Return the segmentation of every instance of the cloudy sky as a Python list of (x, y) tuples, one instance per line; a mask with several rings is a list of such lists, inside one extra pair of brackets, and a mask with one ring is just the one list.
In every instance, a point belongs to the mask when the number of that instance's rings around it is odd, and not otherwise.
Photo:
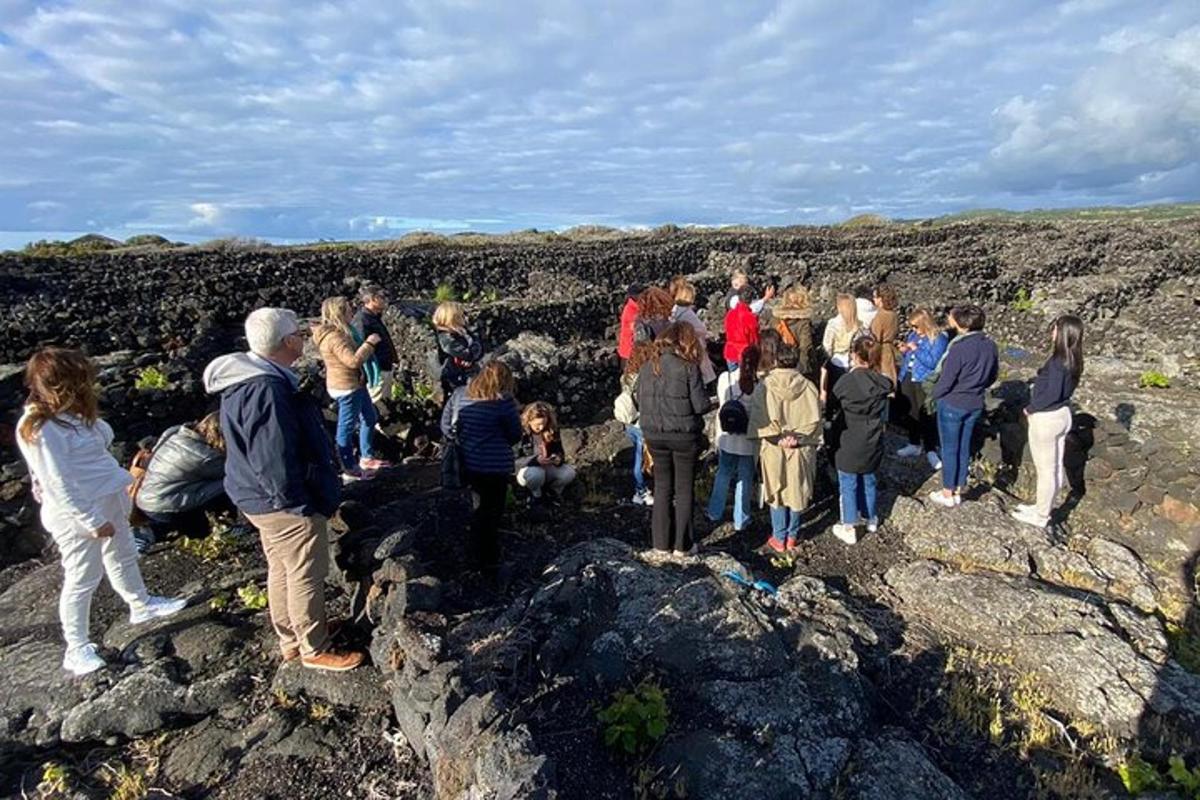
[(120, 237), (150, 231), (193, 240), (233, 234), (289, 239), (381, 238), (412, 230), (557, 228), (584, 223), (618, 225), (829, 222), (864, 212), (911, 218), (976, 207), (1024, 208), (1200, 199), (1200, 0), (946, 0), (935, 2), (808, 0), (604, 0), (477, 0), (185, 2), (181, 0), (0, 1), (0, 232), (0, 244), (56, 233), (101, 230)]

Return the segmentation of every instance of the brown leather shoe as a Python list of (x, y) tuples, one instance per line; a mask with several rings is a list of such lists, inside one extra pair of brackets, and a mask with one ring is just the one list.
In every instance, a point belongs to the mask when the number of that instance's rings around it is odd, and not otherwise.
[(341, 652), (329, 650), (310, 657), (302, 658), (302, 664), (305, 668), (337, 672), (352, 671), (363, 663), (365, 656), (360, 652)]

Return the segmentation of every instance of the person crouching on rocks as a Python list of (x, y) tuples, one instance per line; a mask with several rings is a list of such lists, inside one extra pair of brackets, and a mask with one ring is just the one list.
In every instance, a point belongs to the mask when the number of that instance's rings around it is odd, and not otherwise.
[(521, 464), (518, 468), (516, 476), (518, 484), (529, 490), (533, 506), (541, 502), (544, 490), (548, 491), (553, 499), (560, 498), (563, 492), (576, 478), (576, 469), (567, 463), (555, 409), (546, 402), (539, 401), (527, 405), (520, 416), (525, 435), (521, 442), (520, 453)]
[(657, 551), (685, 554), (693, 552), (693, 487), (696, 461), (700, 451), (704, 424), (703, 416), (710, 408), (709, 398), (704, 388), (700, 371), (700, 345), (691, 326), (684, 323), (673, 323), (667, 327), (657, 339), (648, 361), (639, 369), (637, 394), (641, 428), (653, 461), (654, 492), (655, 496), (652, 517), (652, 544)]
[(973, 432), (983, 412), (985, 392), (998, 377), (999, 361), (996, 344), (983, 333), (985, 313), (978, 305), (953, 307), (948, 320), (957, 335), (950, 342), (939, 366), (938, 377), (932, 393), (937, 403), (936, 417), (943, 463), (942, 474), (943, 490), (930, 493), (930, 501), (946, 507), (960, 506), (968, 482)]
[(299, 378), (290, 368), (304, 352), (304, 334), (294, 311), (268, 307), (255, 310), (246, 318), (245, 329), (250, 352), (220, 356), (205, 368), (203, 378), (207, 393), (221, 395), (221, 428), (226, 444), (225, 490), (233, 502), (259, 532), (267, 564), (267, 589), (270, 617), (285, 662), (300, 659), (303, 667), (331, 671), (349, 671), (364, 662), (363, 653), (334, 651), (328, 629), (324, 592), (329, 565), (328, 517), (336, 511), (340, 498), (340, 481), (320, 410), (314, 398), (299, 390)]
[[(800, 354), (796, 349), (784, 346), (767, 346), (765, 350), (775, 352), (774, 363), (765, 365), (768, 371), (750, 401), (750, 436), (759, 439), (763, 494), (770, 511), (772, 534), (764, 545), (769, 550), (780, 554), (797, 548), (804, 510), (811, 502), (816, 473), (816, 451), (822, 420), (817, 387), (799, 370)], [(778, 332), (766, 331), (763, 338), (778, 338)]]
[(484, 353), (483, 345), (477, 336), (468, 329), (467, 322), (462, 306), (458, 302), (447, 301), (438, 305), (433, 314), (432, 321), (436, 331), (438, 350), (440, 382), (444, 397), (448, 400), (455, 390), (467, 384), (479, 372), (479, 363)]
[(842, 422), (835, 464), (838, 473), (840, 500), (840, 523), (833, 527), (834, 536), (849, 545), (857, 542), (857, 526), (864, 519), (868, 533), (874, 533), (878, 528), (876, 473), (882, 460), (884, 423), (883, 415), (895, 386), (891, 379), (879, 372), (880, 345), (871, 336), (860, 336), (851, 344), (851, 369), (837, 381), (832, 390), (839, 403)]
[(186, 606), (186, 600), (150, 596), (138, 567), (138, 555), (129, 522), (131, 501), (128, 490), (133, 478), (108, 451), (114, 437), (111, 427), (99, 417), (95, 365), (77, 350), (47, 348), (34, 353), (26, 366), (25, 381), (29, 395), (17, 428), (17, 445), (29, 468), (35, 500), (41, 504), (40, 519), (59, 549), (64, 575), (58, 610), (66, 644), (63, 668), (76, 675), (85, 675), (106, 666), (89, 637), (91, 599), (103, 576), (129, 608), (132, 625), (176, 614)]
[(483, 366), (465, 387), (457, 388), (446, 403), (441, 422), (442, 433), (449, 439), (455, 426), (467, 482), (476, 497), (475, 509), (470, 524), (469, 556), (486, 574), (494, 579), (500, 564), (499, 526), (504, 514), (508, 488), (515, 466), (513, 447), (522, 439), (522, 425), (515, 398), (515, 382), (509, 367), (501, 361), (493, 360)]
[(208, 514), (235, 516), (237, 512), (224, 489), (225, 461), (225, 445), (220, 426), (219, 412), (209, 414), (195, 424), (175, 426), (164, 432), (155, 445), (142, 482), (134, 497), (136, 506), (148, 519), (155, 538), (160, 540), (173, 531), (189, 539), (204, 538), (211, 533)]
[[(351, 325), (351, 306), (344, 297), (330, 297), (321, 306), (321, 324), (314, 329), (313, 338), (325, 365), (327, 391), (337, 404), (336, 444), (342, 465), (342, 475), (344, 482), (372, 478), (377, 470), (391, 467), (390, 463), (376, 457), (373, 450), (372, 437), (377, 416), (368, 391), (364, 372), (378, 373), (378, 365), (373, 358), (376, 346), (382, 341), (378, 334), (363, 335)], [(356, 434), (358, 439), (357, 458), (354, 443)]]
[(1063, 484), (1063, 465), (1065, 442), (1073, 423), (1070, 402), (1083, 371), (1083, 322), (1075, 315), (1064, 315), (1057, 318), (1051, 327), (1052, 354), (1038, 372), (1032, 388), (1030, 403), (1025, 410), (1028, 427), (1028, 441), (1037, 476), (1035, 504), (1020, 504), (1011, 514), (1018, 521), (1044, 528), (1049, 524), (1056, 497)]

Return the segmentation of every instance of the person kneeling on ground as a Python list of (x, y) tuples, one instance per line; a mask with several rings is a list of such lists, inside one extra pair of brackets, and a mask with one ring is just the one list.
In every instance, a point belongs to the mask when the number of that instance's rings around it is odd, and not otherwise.
[(28, 361), (24, 380), (30, 396), (17, 426), (17, 445), (29, 468), (35, 500), (41, 504), (40, 519), (59, 549), (64, 575), (58, 610), (66, 644), (63, 668), (76, 675), (85, 675), (106, 666), (89, 637), (91, 599), (105, 574), (113, 589), (129, 605), (131, 625), (175, 614), (186, 606), (186, 600), (155, 597), (148, 593), (138, 566), (138, 556), (129, 523), (131, 504), (128, 489), (134, 478), (109, 453), (114, 431), (98, 414), (95, 365), (80, 351), (48, 348), (36, 352)]
[(294, 311), (269, 307), (255, 310), (246, 319), (245, 326), (250, 352), (220, 356), (206, 367), (203, 378), (207, 393), (221, 395), (221, 427), (226, 445), (225, 491), (259, 532), (267, 564), (268, 607), (284, 660), (300, 659), (305, 668), (347, 672), (364, 661), (363, 653), (333, 651), (326, 615), (324, 586), (329, 567), (328, 517), (337, 509), (341, 495), (338, 473), (317, 401), (299, 389), (299, 377), (289, 368), (304, 352), (303, 332)]
[(464, 387), (460, 387), (452, 394), (443, 411), (441, 427), (446, 439), (457, 438), (467, 482), (477, 499), (470, 526), (469, 558), (490, 577), (497, 577), (501, 556), (499, 526), (504, 514), (508, 488), (515, 464), (513, 448), (522, 438), (522, 426), (515, 398), (515, 382), (511, 370), (502, 361), (491, 361)]
[[(816, 472), (816, 446), (822, 422), (818, 391), (815, 385), (798, 370), (799, 354), (793, 347), (769, 346), (763, 350), (775, 350), (774, 363), (765, 365), (769, 371), (756, 389), (751, 401), (750, 434), (760, 440), (760, 456), (764, 498), (770, 508), (772, 534), (764, 545), (778, 554), (797, 548), (803, 513), (811, 501)], [(775, 331), (766, 331), (763, 339), (779, 337)]]
[(850, 545), (857, 542), (856, 527), (864, 517), (867, 531), (872, 534), (878, 527), (876, 500), (876, 474), (882, 459), (883, 414), (895, 386), (889, 378), (878, 372), (880, 345), (868, 335), (855, 340), (851, 347), (851, 369), (833, 386), (833, 393), (839, 402), (843, 421), (835, 462), (839, 479), (841, 522), (832, 529), (836, 538)]
[(518, 484), (528, 489), (534, 504), (540, 502), (545, 488), (555, 500), (560, 497), (567, 486), (576, 479), (576, 469), (565, 462), (565, 455), (554, 407), (547, 403), (539, 401), (527, 406), (522, 413), (521, 420), (525, 435), (522, 440), (520, 450), (521, 463), (516, 474)]
[(166, 430), (156, 443), (144, 477), (134, 499), (137, 507), (150, 522), (155, 539), (161, 540), (169, 533), (176, 532), (189, 539), (204, 538), (211, 533), (208, 514), (235, 516), (237, 512), (222, 486), (225, 473), (225, 443), (221, 432), (219, 414), (214, 411), (193, 425), (179, 425)]
[[(344, 297), (330, 297), (321, 304), (321, 324), (314, 329), (313, 337), (325, 365), (327, 392), (335, 401), (338, 409), (336, 441), (344, 481), (373, 478), (377, 470), (388, 468), (391, 464), (375, 456), (372, 439), (377, 417), (367, 386), (371, 382), (364, 377), (364, 373), (377, 374), (378, 366), (374, 359), (375, 348), (382, 340), (378, 334), (363, 335), (351, 325), (351, 310), (349, 302)], [(355, 433), (358, 439), (358, 452), (356, 457), (354, 442)]]

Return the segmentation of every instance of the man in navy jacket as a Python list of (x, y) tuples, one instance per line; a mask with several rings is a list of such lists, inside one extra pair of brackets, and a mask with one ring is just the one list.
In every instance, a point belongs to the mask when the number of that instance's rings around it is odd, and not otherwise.
[(206, 367), (203, 378), (207, 392), (221, 395), (221, 425), (226, 444), (225, 490), (229, 497), (259, 531), (268, 566), (268, 601), (272, 621), (285, 660), (300, 659), (304, 667), (334, 671), (351, 670), (363, 662), (363, 654), (332, 651), (324, 603), (324, 583), (329, 567), (328, 518), (338, 507), (340, 490), (332, 452), (319, 410), (312, 397), (300, 391), (298, 378), (290, 367), (303, 354), (304, 334), (295, 313), (287, 309), (261, 308), (248, 315), (245, 326), (250, 352), (220, 356)]

